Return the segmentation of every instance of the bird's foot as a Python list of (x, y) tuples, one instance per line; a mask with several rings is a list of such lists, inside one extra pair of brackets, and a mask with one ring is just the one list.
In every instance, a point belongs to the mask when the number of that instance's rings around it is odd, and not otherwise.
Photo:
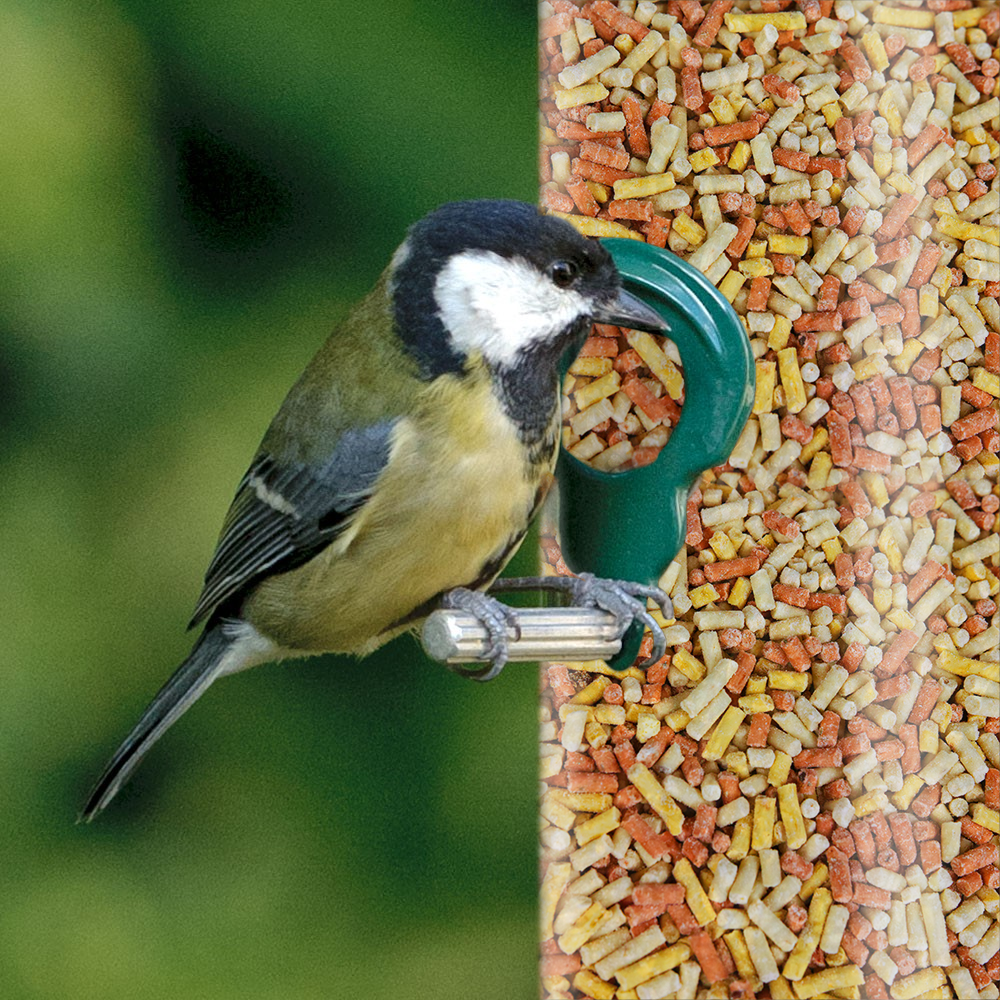
[(488, 639), (484, 655), (489, 661), (489, 666), (475, 669), (453, 665), (449, 668), (463, 676), (480, 681), (488, 681), (497, 677), (507, 662), (509, 653), (508, 629), (513, 631), (515, 640), (520, 637), (520, 627), (515, 609), (484, 593), (459, 586), (443, 595), (442, 608), (461, 610), (473, 615), (487, 631)]
[(589, 573), (582, 573), (575, 576), (552, 576), (532, 578), (501, 578), (494, 583), (493, 589), (514, 590), (534, 589), (559, 591), (566, 594), (573, 606), (598, 608), (613, 614), (621, 639), (633, 621), (640, 621), (650, 632), (653, 638), (653, 647), (650, 657), (638, 666), (648, 666), (662, 658), (666, 650), (666, 641), (662, 628), (646, 607), (646, 600), (651, 599), (660, 609), (667, 620), (673, 618), (672, 604), (667, 594), (658, 587), (626, 581), (601, 578)]

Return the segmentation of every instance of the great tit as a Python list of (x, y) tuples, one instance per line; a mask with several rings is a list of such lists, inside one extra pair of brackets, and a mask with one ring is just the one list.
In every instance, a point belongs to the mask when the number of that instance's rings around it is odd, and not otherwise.
[[(567, 223), (520, 202), (483, 200), (446, 204), (412, 226), (375, 286), (330, 336), (287, 395), (235, 493), (189, 627), (204, 626), (191, 654), (164, 685), (107, 765), (80, 817), (88, 820), (104, 809), (159, 737), (217, 678), (272, 660), (330, 652), (365, 655), (444, 604), (473, 610), (492, 636), (492, 665), (474, 676), (492, 678), (504, 664), (506, 627), (517, 623), (511, 608), (482, 593), (492, 584), (520, 542), (551, 485), (560, 435), (559, 357), (581, 343), (594, 321), (659, 332), (666, 328), (658, 314), (625, 291), (608, 251)], [(599, 604), (615, 613), (623, 630), (636, 617), (655, 627), (644, 598), (670, 603), (656, 589), (610, 585), (584, 577), (548, 579), (556, 586), (570, 587), (572, 600)]]

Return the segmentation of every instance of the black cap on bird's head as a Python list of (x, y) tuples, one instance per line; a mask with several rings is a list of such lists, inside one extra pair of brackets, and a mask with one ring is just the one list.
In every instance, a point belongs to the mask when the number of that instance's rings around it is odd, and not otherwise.
[(467, 355), (476, 351), (496, 366), (512, 365), (518, 357), (543, 347), (558, 354), (595, 321), (663, 333), (667, 326), (657, 313), (624, 290), (611, 256), (598, 241), (586, 238), (561, 218), (542, 215), (535, 206), (515, 201), (481, 200), (446, 204), (415, 224), (393, 259), (392, 285), (398, 334), (418, 359), (426, 377), (461, 369)]

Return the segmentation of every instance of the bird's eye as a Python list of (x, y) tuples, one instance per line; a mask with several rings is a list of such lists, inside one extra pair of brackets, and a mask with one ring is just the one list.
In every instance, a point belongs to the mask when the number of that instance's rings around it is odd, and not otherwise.
[(575, 281), (578, 276), (579, 272), (578, 266), (571, 261), (565, 260), (559, 260), (552, 264), (550, 271), (550, 275), (553, 282), (558, 288), (568, 288)]

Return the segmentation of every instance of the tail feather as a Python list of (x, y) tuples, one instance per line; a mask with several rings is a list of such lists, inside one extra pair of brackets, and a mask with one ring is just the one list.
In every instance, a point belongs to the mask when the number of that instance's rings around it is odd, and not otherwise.
[(205, 691), (217, 677), (233, 669), (228, 652), (233, 651), (234, 639), (225, 635), (221, 626), (214, 626), (204, 632), (189, 656), (174, 673), (155, 696), (138, 722), (119, 747), (95, 785), (80, 815), (80, 820), (89, 822), (107, 806), (156, 742), (167, 730)]

